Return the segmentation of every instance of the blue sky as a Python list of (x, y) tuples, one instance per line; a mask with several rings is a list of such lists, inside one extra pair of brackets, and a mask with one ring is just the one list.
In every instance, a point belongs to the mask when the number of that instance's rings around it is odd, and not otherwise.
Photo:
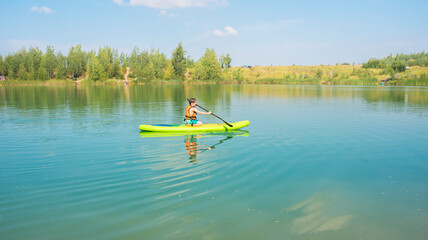
[(371, 57), (383, 57), (391, 53), (409, 53), (428, 51), (428, 1), (417, 0), (401, 1), (392, 0), (328, 1), (286, 1), (184, 0), (69, 0), (57, 1), (51, 0), (31, 1), (25, 0), (9, 1), (1, 0), (0, 5), (1, 13), (0, 28), (0, 55), (4, 56), (17, 51), (22, 47), (37, 46), (44, 50), (47, 45), (52, 45), (56, 50), (66, 54), (71, 46), (79, 44), (86, 50), (97, 49), (101, 46), (109, 46), (117, 49), (121, 52), (130, 53), (135, 46), (143, 50), (157, 48), (169, 57), (178, 43), (182, 42), (184, 48), (192, 59), (197, 60), (202, 56), (206, 48), (214, 48), (217, 54), (230, 53), (233, 60), (231, 65), (304, 65), (333, 64), (345, 62), (358, 63), (366, 61)]

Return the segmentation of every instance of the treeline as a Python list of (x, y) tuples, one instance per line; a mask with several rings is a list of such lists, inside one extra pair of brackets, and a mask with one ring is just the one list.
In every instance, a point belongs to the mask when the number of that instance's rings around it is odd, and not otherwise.
[(123, 53), (119, 54), (118, 50), (107, 47), (102, 47), (97, 51), (83, 51), (81, 45), (72, 46), (69, 50), (68, 55), (64, 55), (60, 52), (56, 52), (52, 46), (47, 46), (46, 51), (43, 53), (38, 47), (31, 47), (27, 50), (23, 48), (17, 52), (9, 55), (4, 58), (0, 55), (0, 76), (4, 76), (10, 80), (36, 80), (63, 79), (87, 79), (95, 81), (110, 79), (124, 79), (124, 75), (127, 67), (130, 67), (129, 77), (139, 81), (148, 81), (156, 79), (164, 80), (173, 79), (186, 79), (190, 73), (188, 69), (192, 69), (195, 78), (203, 80), (211, 80), (221, 78), (221, 68), (230, 68), (232, 59), (229, 54), (218, 56), (213, 49), (207, 49), (204, 55), (195, 63), (185, 52), (180, 42), (177, 47), (173, 52), (171, 58), (169, 58), (158, 50), (154, 49), (150, 51), (140, 51), (136, 46), (130, 55)]
[(380, 59), (376, 59), (372, 58), (367, 62), (362, 65), (363, 68), (367, 68), (386, 69), (394, 71), (401, 72), (405, 71), (406, 67), (415, 66), (428, 67), (428, 53), (424, 52), (412, 54), (397, 54), (394, 56), (391, 54), (385, 58)]

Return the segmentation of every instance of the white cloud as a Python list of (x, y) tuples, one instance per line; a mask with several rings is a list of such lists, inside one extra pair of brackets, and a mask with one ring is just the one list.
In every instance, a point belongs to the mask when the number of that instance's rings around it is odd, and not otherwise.
[(168, 13), (168, 12), (164, 10), (160, 10), (159, 14), (157, 15), (160, 16), (175, 17), (179, 16), (175, 13), (171, 12)]
[(218, 7), (225, 6), (229, 4), (228, 0), (131, 0), (127, 3), (124, 3), (123, 0), (113, 0), (114, 3), (120, 5), (139, 6), (143, 6), (152, 8), (163, 9), (183, 8), (194, 7)]
[(232, 36), (237, 36), (239, 34), (235, 29), (230, 26), (226, 26), (225, 29), (225, 31), (223, 31), (216, 29), (214, 31), (214, 35), (221, 37)]
[(47, 14), (55, 13), (52, 9), (45, 6), (41, 7), (39, 7), (33, 6), (33, 7), (29, 9), (32, 12), (46, 13)]
[(123, 5), (123, 3), (124, 5), (123, 0), (113, 0), (113, 3), (120, 5)]

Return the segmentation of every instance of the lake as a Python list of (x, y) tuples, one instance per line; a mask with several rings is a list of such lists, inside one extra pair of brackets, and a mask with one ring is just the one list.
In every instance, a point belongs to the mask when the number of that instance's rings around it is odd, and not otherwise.
[[(428, 232), (428, 87), (304, 86), (260, 85), (132, 85), (123, 86), (0, 86), (0, 237), (6, 239), (274, 239), (426, 239)], [(139, 124), (164, 123), (182, 124), (188, 97), (196, 97), (199, 104), (228, 121), (250, 120), (251, 125), (237, 132), (176, 135), (140, 133)], [(221, 121), (211, 116), (203, 115), (198, 118), (205, 123)]]

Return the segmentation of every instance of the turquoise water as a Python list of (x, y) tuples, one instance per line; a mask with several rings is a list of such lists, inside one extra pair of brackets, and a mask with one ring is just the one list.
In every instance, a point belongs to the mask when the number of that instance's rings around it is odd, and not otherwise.
[[(428, 87), (408, 87), (222, 85), (144, 85), (140, 86), (58, 86), (40, 87), (16, 86), (0, 87), (0, 233), (1, 239), (426, 239), (428, 232)], [(250, 120), (251, 125), (239, 132), (184, 135), (152, 135), (139, 132), (138, 125), (145, 123), (182, 123), (186, 97), (197, 97), (199, 104), (229, 121)], [(202, 122), (220, 122), (211, 116), (199, 116)]]

